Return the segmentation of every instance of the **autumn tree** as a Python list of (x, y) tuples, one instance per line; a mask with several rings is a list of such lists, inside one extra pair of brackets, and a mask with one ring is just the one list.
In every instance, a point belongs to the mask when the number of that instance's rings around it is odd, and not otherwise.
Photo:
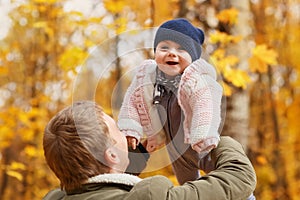
[(58, 183), (45, 164), (42, 148), (42, 137), (45, 124), (54, 113), (67, 103), (70, 103), (72, 88), (72, 80), (76, 75), (79, 64), (86, 57), (89, 44), (94, 42), (90, 40), (92, 32), (87, 31), (87, 25), (101, 22), (100, 18), (95, 17), (87, 19), (82, 13), (66, 9), (67, 1), (50, 1), (37, 0), (21, 3), (17, 2), (10, 4), (13, 8), (9, 14), (12, 21), (11, 30), (1, 43), (0, 72), (1, 79), (0, 84), (1, 97), (0, 132), (0, 153), (1, 157), (0, 180), (0, 199), (40, 199), (50, 187), (58, 186)]
[[(244, 145), (257, 173), (258, 183), (255, 193), (257, 199), (299, 199), (299, 136), (298, 119), (300, 115), (299, 43), (299, 2), (292, 0), (287, 1), (269, 0), (254, 1), (242, 0), (203, 1), (185, 0), (166, 1), (150, 0), (121, 0), (87, 1), (88, 10), (84, 13), (82, 8), (75, 7), (75, 1), (59, 0), (55, 1), (36, 0), (17, 2), (13, 1), (10, 16), (12, 23), (10, 31), (6, 38), (0, 41), (0, 146), (0, 199), (40, 199), (48, 190), (58, 186), (58, 182), (45, 164), (42, 148), (42, 137), (44, 126), (53, 114), (61, 108), (75, 100), (87, 99), (94, 100), (116, 119), (120, 100), (131, 80), (128, 74), (132, 72), (132, 65), (137, 65), (144, 59), (154, 55), (147, 39), (138, 36), (134, 30), (157, 27), (164, 21), (178, 17), (184, 17), (205, 31), (206, 39), (204, 44), (202, 57), (206, 59), (216, 67), (226, 96), (225, 123), (222, 134), (232, 135)], [(177, 183), (169, 167), (141, 175), (165, 174)]]
[[(299, 6), (299, 2), (295, 1), (282, 1), (264, 0), (252, 4), (252, 9), (255, 19), (255, 39), (257, 44), (266, 44), (252, 53), (261, 58), (255, 62), (256, 70), (261, 72), (251, 89), (251, 98), (252, 102), (251, 113), (252, 116), (251, 125), (255, 134), (251, 148), (256, 156), (253, 160), (256, 166), (259, 183), (257, 190), (258, 196), (263, 199), (299, 199), (298, 190), (299, 192), (299, 155), (299, 130), (296, 121), (300, 117), (299, 104), (299, 37)], [(264, 48), (272, 48), (276, 50), (278, 58), (278, 63), (272, 62), (266, 65), (260, 62), (273, 57), (269, 54), (262, 54), (260, 50)]]

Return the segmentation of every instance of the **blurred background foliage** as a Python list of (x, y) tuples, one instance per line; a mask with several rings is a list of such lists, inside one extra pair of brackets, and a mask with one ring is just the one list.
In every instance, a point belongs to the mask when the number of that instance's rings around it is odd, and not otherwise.
[[(300, 107), (300, 0), (171, 0), (167, 1), (147, 0), (30, 0), (0, 0), (1, 17), (0, 62), (0, 199), (30, 200), (41, 199), (49, 189), (59, 187), (59, 183), (46, 165), (43, 155), (42, 144), (43, 131), (46, 123), (57, 111), (76, 100), (85, 99), (94, 100), (104, 107), (105, 111), (116, 118), (126, 88), (130, 82), (134, 69), (142, 60), (153, 57), (151, 35), (139, 34), (144, 30), (159, 26), (163, 21), (184, 16), (206, 32), (203, 57), (211, 62), (219, 72), (226, 96), (226, 113), (222, 134), (232, 136), (242, 143), (257, 172), (258, 183), (255, 193), (257, 199), (271, 200), (276, 199), (285, 200), (289, 199), (294, 200), (300, 199), (300, 131), (299, 127)], [(141, 177), (156, 174), (163, 174), (169, 177), (177, 184), (169, 165), (164, 168), (142, 174)]]

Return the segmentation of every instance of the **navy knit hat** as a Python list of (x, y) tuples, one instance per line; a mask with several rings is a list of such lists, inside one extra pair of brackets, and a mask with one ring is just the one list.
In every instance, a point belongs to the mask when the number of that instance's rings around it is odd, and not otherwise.
[(183, 48), (191, 55), (192, 61), (194, 61), (200, 58), (201, 54), (201, 45), (203, 44), (204, 40), (204, 35), (203, 31), (198, 28), (194, 27), (190, 22), (185, 19), (181, 18), (177, 19), (176, 19), (168, 21), (162, 24), (158, 29), (155, 36), (154, 43), (154, 52), (156, 49), (156, 45), (157, 47), (158, 43), (164, 40), (170, 40), (175, 42), (181, 45), (182, 49)]

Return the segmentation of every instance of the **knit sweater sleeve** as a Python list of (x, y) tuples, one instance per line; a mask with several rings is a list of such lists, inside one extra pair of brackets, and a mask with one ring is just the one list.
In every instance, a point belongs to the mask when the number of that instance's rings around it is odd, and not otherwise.
[[(137, 68), (137, 72), (133, 80), (127, 90), (123, 101), (120, 110), (118, 118), (118, 124), (119, 128), (126, 136), (130, 136), (135, 137), (139, 142), (144, 133), (148, 136), (152, 129), (150, 117), (149, 108), (148, 102), (152, 102), (152, 89), (150, 96), (148, 93), (150, 83), (149, 82), (151, 76), (156, 66), (153, 60), (146, 60)], [(148, 95), (144, 95), (147, 93)]]
[(142, 136), (142, 130), (143, 130), (141, 125), (139, 116), (137, 108), (135, 102), (135, 97), (134, 93), (138, 86), (137, 81), (137, 77), (134, 77), (134, 78), (127, 90), (125, 94), (125, 96), (121, 106), (118, 118), (118, 126), (121, 131), (126, 135), (124, 136), (130, 136), (134, 137), (139, 141)]
[(185, 141), (186, 143), (190, 143), (192, 146), (197, 144), (203, 152), (203, 156), (213, 148), (216, 147), (219, 141), (219, 134), (218, 129), (221, 122), (221, 110), (222, 88), (216, 80), (216, 72), (212, 66), (202, 59), (197, 60), (187, 67), (183, 74), (179, 87), (179, 103), (185, 115), (184, 127)]

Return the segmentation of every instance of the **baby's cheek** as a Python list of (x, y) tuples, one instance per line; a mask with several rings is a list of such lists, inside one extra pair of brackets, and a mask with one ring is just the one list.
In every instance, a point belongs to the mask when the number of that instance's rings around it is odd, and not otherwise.
[(183, 64), (182, 64), (181, 68), (181, 72), (179, 73), (183, 73), (186, 68), (191, 64), (189, 63), (185, 63)]

